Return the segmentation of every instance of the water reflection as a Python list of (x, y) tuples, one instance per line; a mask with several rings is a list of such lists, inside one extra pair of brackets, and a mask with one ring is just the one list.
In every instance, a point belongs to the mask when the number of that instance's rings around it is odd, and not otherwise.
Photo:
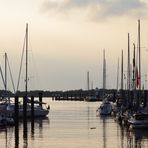
[[(44, 117), (46, 118), (31, 119), (26, 122), (25, 123), (23, 119), (23, 123), (21, 120), (20, 122), (15, 124), (15, 148), (19, 148), (20, 146), (20, 144), (22, 141), (18, 141), (21, 140), (20, 134), (22, 125), (23, 125), (23, 147), (26, 148), (30, 147), (29, 146), (28, 141), (28, 135), (31, 135), (31, 140), (34, 140), (35, 134), (35, 126), (37, 130), (37, 126), (34, 125), (38, 125), (39, 130), (39, 134), (41, 137), (43, 133), (44, 123), (49, 124), (50, 122), (48, 117)], [(31, 130), (30, 129), (31, 133), (32, 134), (30, 134), (28, 129), (30, 128)], [(6, 142), (6, 146), (8, 144), (7, 140)], [(31, 127), (29, 126), (30, 124), (31, 126)]]
[(119, 136), (121, 140), (121, 148), (142, 148), (146, 146), (147, 148), (148, 146), (148, 129), (133, 129), (133, 130), (126, 128), (128, 127), (120, 126), (120, 130), (119, 129), (116, 131), (120, 131), (120, 134)]
[[(144, 148), (148, 147), (148, 130), (130, 130), (124, 127), (119, 125), (112, 117), (106, 117), (100, 116), (96, 117), (96, 109), (99, 105), (94, 103), (78, 102), (52, 102), (52, 109), (50, 113), (50, 121), (49, 118), (29, 119), (27, 121), (27, 125), (23, 125), (23, 120), (19, 122), (18, 126), (9, 128), (0, 129), (0, 146), (8, 148), (12, 147), (13, 148), (20, 148), (24, 147), (27, 148), (33, 147), (37, 148), (41, 147), (48, 148), (48, 147), (61, 148), (70, 146), (72, 148), (82, 147), (89, 148)], [(26, 131), (25, 126), (27, 129)]]
[[(148, 129), (144, 129), (144, 130), (141, 129), (131, 130), (124, 126), (119, 125), (116, 121), (114, 125), (113, 119), (114, 120), (112, 117), (100, 116), (100, 118), (99, 118), (101, 122), (99, 123), (100, 125), (100, 129), (102, 129), (101, 136), (102, 141), (101, 143), (103, 148), (109, 148), (107, 147), (116, 148), (139, 148), (148, 147)], [(114, 136), (114, 138), (111, 137)], [(115, 125), (116, 123), (116, 127)], [(100, 133), (100, 130), (99, 131)]]
[(31, 121), (31, 138), (34, 139), (34, 118), (32, 118)]
[(27, 121), (23, 122), (23, 134), (24, 146), (22, 147), (27, 148), (28, 146), (28, 135), (27, 122), (25, 122)]
[(103, 132), (102, 130), (103, 143), (103, 148), (107, 148), (107, 144), (106, 146), (107, 142), (106, 131), (106, 127), (107, 121), (109, 118), (109, 116), (100, 116), (100, 120), (102, 121), (102, 126)]
[(19, 129), (18, 124), (15, 124), (15, 148), (19, 148)]
[(130, 132), (130, 137), (132, 142), (131, 143), (130, 147), (128, 148), (132, 148), (133, 146), (133, 142), (135, 147), (136, 148), (141, 148), (146, 146), (146, 144), (148, 148), (148, 143), (147, 145), (148, 139), (148, 129), (136, 129), (131, 131)]

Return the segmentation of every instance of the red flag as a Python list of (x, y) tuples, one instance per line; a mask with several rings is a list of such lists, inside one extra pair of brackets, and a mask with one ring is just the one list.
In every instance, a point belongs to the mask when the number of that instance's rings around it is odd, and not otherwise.
[(139, 85), (139, 79), (138, 68), (136, 66), (136, 86), (138, 89)]

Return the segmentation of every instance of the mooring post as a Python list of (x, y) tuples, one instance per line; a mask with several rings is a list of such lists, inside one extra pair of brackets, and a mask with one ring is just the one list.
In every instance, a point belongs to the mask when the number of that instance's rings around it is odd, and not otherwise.
[(13, 116), (14, 116), (15, 124), (18, 124), (18, 118), (19, 114), (18, 109), (18, 96), (15, 96), (15, 112)]
[(19, 129), (18, 124), (17, 126), (15, 122), (15, 148), (19, 148)]
[(34, 96), (31, 96), (31, 118), (34, 119)]
[(25, 123), (27, 120), (27, 97), (25, 95), (23, 98), (23, 119)]
[(40, 107), (42, 107), (42, 99), (43, 93), (41, 91), (39, 94), (39, 99)]
[(13, 116), (14, 116), (15, 124), (15, 147), (18, 148), (19, 148), (19, 134), (18, 121), (19, 117), (18, 106), (18, 100), (19, 100), (18, 96), (15, 96), (15, 100), (14, 98), (15, 102), (15, 112)]
[(52, 101), (54, 101), (54, 98), (55, 100), (53, 93), (52, 95)]

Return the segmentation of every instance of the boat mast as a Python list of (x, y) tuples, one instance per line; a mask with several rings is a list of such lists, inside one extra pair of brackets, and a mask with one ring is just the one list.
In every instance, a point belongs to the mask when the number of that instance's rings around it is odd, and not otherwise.
[(141, 49), (140, 36), (140, 20), (138, 20), (138, 43), (139, 57), (139, 90), (141, 90)]
[(7, 54), (5, 52), (5, 92), (7, 89)]
[(28, 22), (26, 25), (26, 85), (25, 86), (26, 96), (27, 98), (28, 85)]
[(123, 51), (122, 49), (121, 58), (121, 91), (123, 91)]
[(130, 34), (128, 32), (128, 59), (127, 72), (127, 90), (130, 91)]
[(89, 91), (89, 70), (87, 73), (87, 88)]
[(106, 89), (106, 65), (105, 52), (105, 48), (103, 51), (103, 89)]
[(105, 48), (103, 51), (103, 98), (105, 98), (105, 94), (106, 84), (106, 65), (105, 52)]
[(117, 70), (117, 91), (118, 93), (118, 89), (119, 79), (119, 57), (118, 57)]
[(7, 97), (7, 53), (5, 51), (5, 94), (6, 96), (4, 97)]
[(131, 85), (130, 78), (130, 35), (128, 32), (128, 54), (127, 67), (127, 97), (126, 104), (127, 108), (130, 101), (130, 83)]
[(135, 48), (135, 43), (133, 43), (134, 50), (133, 51), (133, 90), (136, 90), (136, 70), (135, 57), (135, 50), (136, 46)]

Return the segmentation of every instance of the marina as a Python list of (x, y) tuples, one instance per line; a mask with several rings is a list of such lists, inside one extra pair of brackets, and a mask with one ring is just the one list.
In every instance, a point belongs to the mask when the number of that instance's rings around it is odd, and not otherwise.
[(106, 0), (108, 1), (96, 0), (37, 0), (36, 2), (23, 0), (21, 1), (14, 0), (13, 2), (6, 0), (0, 4), (0, 12), (1, 23), (0, 32), (1, 36), (0, 43), (0, 141), (0, 148), (86, 148), (148, 148), (148, 63), (148, 39), (147, 41), (148, 31), (147, 27), (148, 21), (148, 2), (145, 0), (126, 1), (122, 0)]
[(106, 116), (104, 117), (96, 116), (96, 109), (101, 102), (97, 102), (67, 101), (54, 101), (50, 98), (45, 98), (44, 102), (46, 102), (52, 106), (50, 113), (46, 118), (35, 119), (33, 124), (29, 118), (27, 125), (27, 132), (24, 131), (23, 121), (20, 121), (19, 124), (18, 129), (14, 127), (1, 128), (0, 133), (1, 138), (0, 139), (1, 147), (26, 147), (38, 148), (42, 147), (46, 148), (50, 147), (55, 148), (63, 148), (67, 147), (76, 148), (85, 146), (87, 148), (93, 147), (94, 148), (123, 148), (144, 147), (148, 147), (148, 136), (147, 131), (143, 130), (135, 130), (131, 131), (119, 125), (112, 116)]

